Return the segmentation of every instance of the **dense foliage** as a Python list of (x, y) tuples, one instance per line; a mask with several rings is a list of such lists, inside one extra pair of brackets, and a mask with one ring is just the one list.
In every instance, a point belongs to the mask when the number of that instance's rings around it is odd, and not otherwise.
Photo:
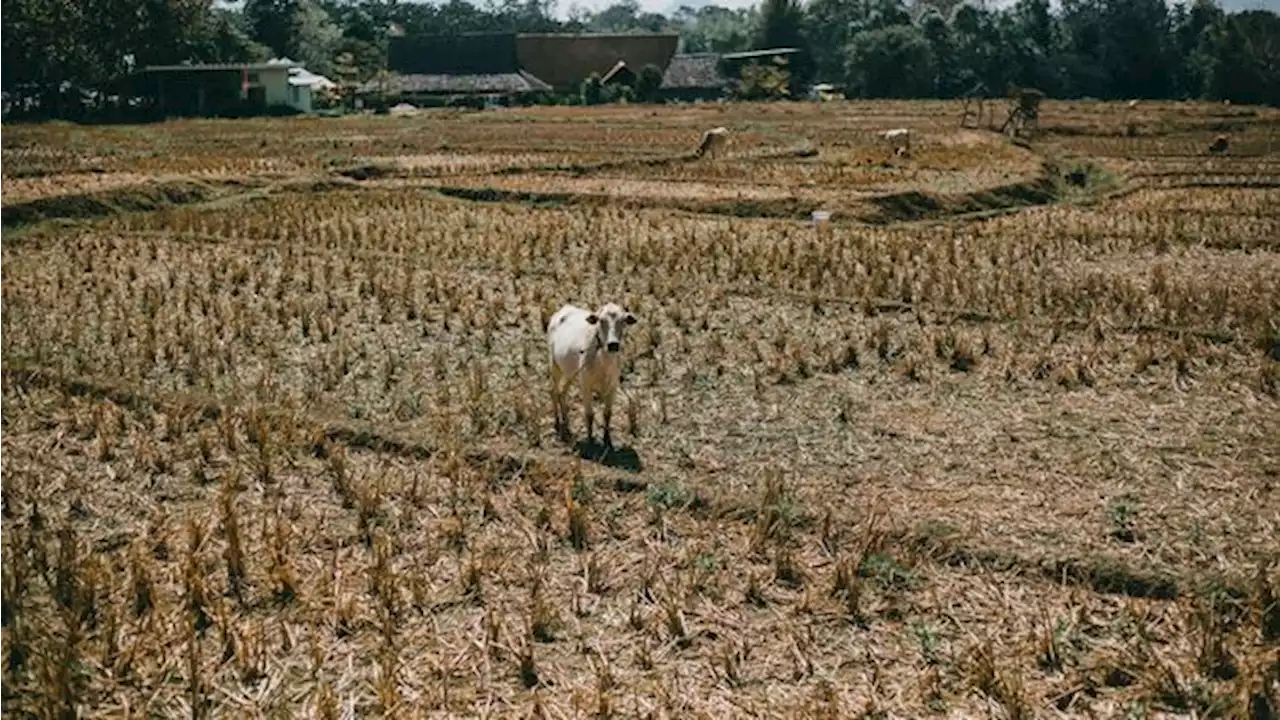
[(553, 18), (549, 0), (509, 0), (481, 5), (452, 0), (438, 4), (375, 0), (247, 0), (237, 9), (215, 6), (214, 0), (11, 0), (3, 15), (3, 85), (7, 107), (38, 108), (43, 115), (75, 116), (105, 102), (118, 80), (137, 67), (160, 63), (261, 60), (273, 55), (301, 60), (311, 70), (348, 79), (366, 79), (385, 69), (387, 37), (396, 34), (522, 31), (679, 32), (684, 52), (723, 52), (784, 45), (804, 49), (789, 66), (792, 96), (813, 80), (842, 83), (849, 95), (867, 97), (959, 97), (980, 85), (1000, 94), (1010, 83), (1040, 88), (1053, 97), (1230, 99), (1239, 102), (1280, 104), (1280, 16), (1262, 9), (1228, 14), (1212, 0), (1170, 5), (1161, 0), (1064, 0), (1054, 8), (1048, 0), (1018, 0), (1000, 9), (946, 0), (763, 0), (757, 9), (733, 10), (717, 6), (683, 7), (670, 15), (644, 11), (635, 0), (623, 0), (595, 14), (576, 10), (566, 21)]

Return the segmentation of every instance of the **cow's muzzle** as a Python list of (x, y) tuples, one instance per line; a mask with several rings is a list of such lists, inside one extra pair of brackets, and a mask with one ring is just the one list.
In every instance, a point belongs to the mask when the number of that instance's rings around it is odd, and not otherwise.
[(620, 342), (613, 341), (606, 344), (606, 350), (611, 353), (615, 353), (620, 351)]

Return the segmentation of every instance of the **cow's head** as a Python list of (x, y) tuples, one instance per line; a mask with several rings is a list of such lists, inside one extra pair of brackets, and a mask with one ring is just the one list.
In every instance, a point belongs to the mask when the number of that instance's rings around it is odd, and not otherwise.
[(638, 321), (635, 316), (613, 303), (607, 303), (596, 312), (590, 315), (586, 319), (588, 323), (595, 326), (598, 339), (608, 353), (616, 353), (620, 351), (626, 329)]

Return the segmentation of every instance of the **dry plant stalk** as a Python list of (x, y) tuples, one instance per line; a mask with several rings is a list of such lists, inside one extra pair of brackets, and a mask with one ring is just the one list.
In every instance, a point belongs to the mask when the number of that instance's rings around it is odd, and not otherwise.
[[(1273, 567), (1254, 578), (1255, 548), (1269, 546), (1276, 461), (1271, 406), (1280, 389), (1273, 110), (1190, 103), (1117, 112), (1114, 104), (1045, 102), (1056, 154), (953, 128), (928, 106), (908, 101), (726, 105), (707, 110), (742, 129), (731, 163), (682, 163), (688, 109), (548, 107), (492, 116), (420, 115), (411, 131), (375, 118), (351, 117), (317, 136), (308, 119), (173, 123), (131, 129), (20, 123), (4, 150), (5, 218), (82, 206), (159, 208), (67, 222), (27, 222), (4, 248), (3, 595), (5, 714), (89, 717), (142, 707), (210, 716), (241, 713), (250, 699), (270, 715), (457, 714), (719, 716), (732, 712), (793, 717), (984, 715), (1031, 716), (1046, 701), (1067, 715), (1153, 708), (1235, 717), (1275, 716), (1280, 618)], [(568, 292), (586, 302), (614, 298), (646, 318), (622, 362), (629, 447), (590, 460), (546, 443), (544, 323)], [(869, 140), (890, 119), (922, 137), (909, 166), (884, 167)], [(1094, 506), (1120, 486), (1142, 502), (1141, 521)], [(990, 641), (957, 663), (951, 617)], [(1222, 123), (1233, 125), (1232, 153), (1207, 164), (1199, 156)], [(791, 216), (812, 206), (834, 211), (820, 235), (800, 228)], [(1181, 596), (1212, 582), (1231, 600), (1204, 604)], [(849, 637), (878, 639), (851, 659)], [(801, 137), (818, 155), (788, 155)], [(248, 135), (255, 152), (227, 153)]]
[(225, 476), (220, 501), (222, 516), (223, 533), (226, 539), (224, 554), (227, 572), (228, 588), (238, 601), (244, 602), (244, 585), (246, 578), (245, 556), (236, 506), (236, 497), (239, 490), (239, 477), (234, 473), (230, 473)]

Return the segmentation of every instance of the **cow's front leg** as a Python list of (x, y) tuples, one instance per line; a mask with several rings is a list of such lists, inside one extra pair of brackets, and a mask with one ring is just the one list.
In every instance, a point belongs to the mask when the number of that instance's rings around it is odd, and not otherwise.
[(586, 431), (586, 439), (589, 444), (594, 442), (594, 419), (592, 403), (592, 392), (584, 387), (582, 390), (582, 403), (585, 421)]
[(603, 434), (603, 443), (608, 449), (613, 447), (611, 436), (611, 424), (615, 397), (614, 393), (609, 392), (602, 398), (603, 402), (603, 421), (604, 425)]

